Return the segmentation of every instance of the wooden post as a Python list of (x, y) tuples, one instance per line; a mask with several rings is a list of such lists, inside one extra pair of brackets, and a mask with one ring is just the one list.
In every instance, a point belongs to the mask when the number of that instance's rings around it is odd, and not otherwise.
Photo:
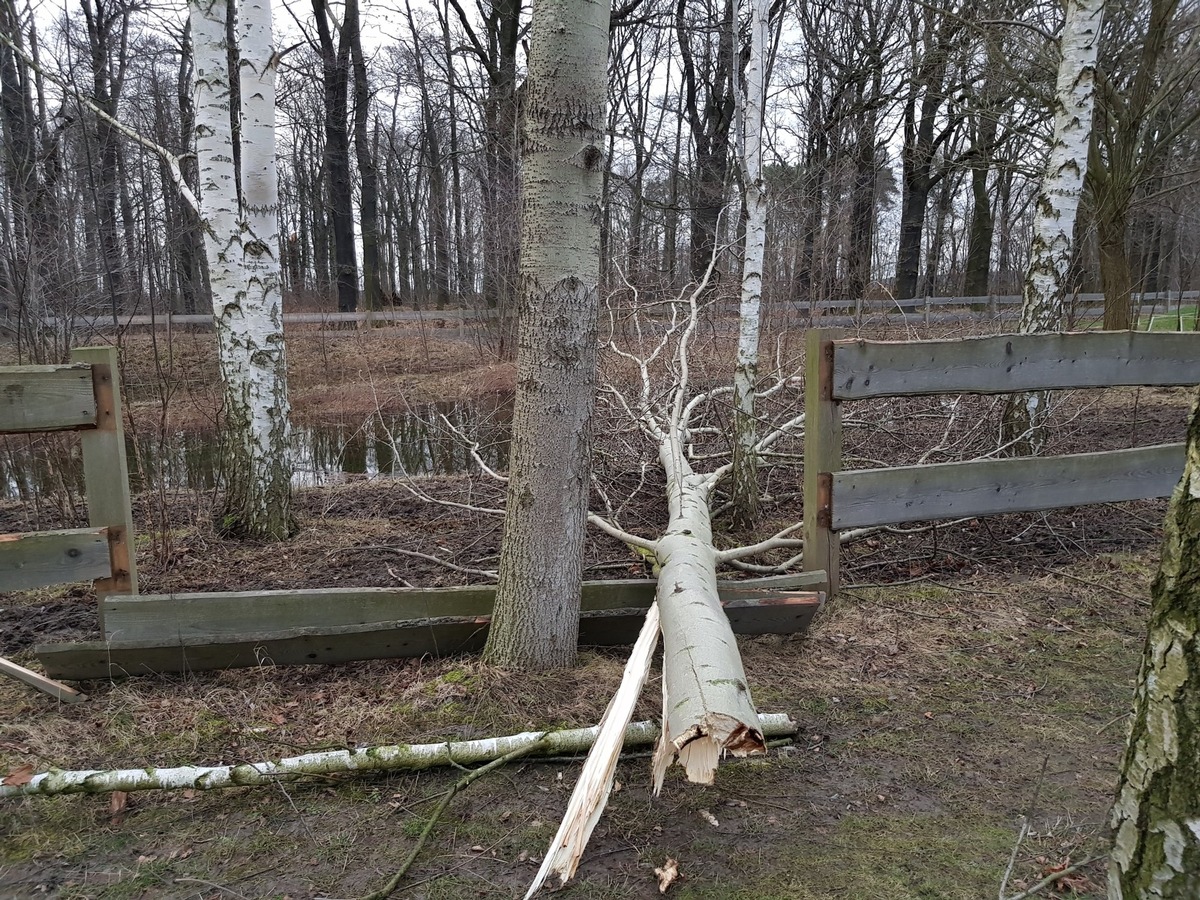
[(840, 553), (837, 533), (831, 529), (831, 489), (832, 473), (840, 470), (842, 449), (840, 406), (833, 398), (833, 371), (834, 341), (843, 333), (837, 329), (810, 329), (807, 335), (805, 406), (804, 525), (804, 570), (809, 571), (821, 569), (827, 573), (827, 596), (831, 600), (838, 590)]
[(137, 594), (137, 578), (134, 554), (134, 541), (126, 451), (124, 441), (116, 349), (111, 347), (77, 348), (72, 353), (72, 361), (91, 364), (97, 411), (96, 428), (80, 431), (89, 519), (91, 526), (108, 528), (111, 577), (95, 580), (101, 628), (103, 632), (103, 598), (113, 594)]

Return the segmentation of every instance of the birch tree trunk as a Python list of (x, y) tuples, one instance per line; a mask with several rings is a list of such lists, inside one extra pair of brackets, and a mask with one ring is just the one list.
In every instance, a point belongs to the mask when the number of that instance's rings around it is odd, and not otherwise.
[(716, 582), (717, 556), (713, 545), (708, 498), (714, 477), (694, 474), (681, 446), (679, 433), (673, 429), (660, 444), (659, 458), (667, 477), (669, 521), (666, 532), (656, 543), (660, 568), (656, 592), (663, 638), (663, 731), (653, 759), (655, 791), (661, 790), (666, 770), (677, 757), (691, 782), (711, 783), (720, 758), (726, 753), (741, 756), (767, 752), (760, 721), (752, 701), (737, 642), (719, 600)]
[(285, 538), (292, 529), (289, 415), (282, 321), (277, 210), (278, 194), (274, 155), (275, 69), (277, 61), (272, 40), (270, 0), (248, 0), (241, 11), (243, 55), (239, 68), (241, 82), (244, 209), (239, 207), (230, 107), (231, 84), (227, 59), (227, 3), (223, 0), (190, 0), (189, 11), (194, 46), (196, 111), (195, 144), (199, 168), (201, 214), (205, 237), (225, 403), (223, 446), (228, 483), (221, 527), (227, 532), (277, 539)]
[(747, 216), (745, 228), (743, 269), (739, 318), (739, 338), (734, 376), (734, 434), (730, 488), (734, 523), (749, 528), (756, 523), (758, 511), (757, 456), (752, 449), (758, 439), (754, 407), (754, 393), (757, 376), (762, 292), (762, 274), (766, 240), (767, 192), (762, 173), (762, 123), (766, 76), (765, 54), (769, 25), (769, 12), (766, 0), (750, 0), (751, 49), (744, 79), (743, 117), (744, 141), (742, 158)]
[[(1071, 262), (1073, 231), (1086, 176), (1095, 92), (1095, 68), (1104, 7), (1104, 0), (1069, 0), (1060, 42), (1061, 58), (1056, 84), (1053, 141), (1037, 202), (1030, 261), (1024, 284), (1020, 331), (1027, 334), (1061, 329), (1065, 318), (1068, 274)], [(1045, 445), (1049, 392), (1033, 392), (1009, 397), (1002, 422), (1001, 441), (1013, 455), (1034, 455)]]
[(1193, 410), (1189, 427), (1185, 471), (1169, 503), (1160, 568), (1152, 589), (1153, 600), (1147, 639), (1135, 694), (1132, 724), (1111, 821), (1116, 833), (1110, 860), (1108, 896), (1112, 900), (1190, 900), (1200, 895), (1200, 403)]
[(521, 265), (516, 391), (507, 503), (494, 616), (484, 656), (490, 664), (538, 671), (572, 665), (576, 659), (584, 540), (590, 480), (591, 417), (595, 392), (599, 270), (599, 230), (610, 8), (608, 0), (539, 0), (534, 7), (525, 104)]

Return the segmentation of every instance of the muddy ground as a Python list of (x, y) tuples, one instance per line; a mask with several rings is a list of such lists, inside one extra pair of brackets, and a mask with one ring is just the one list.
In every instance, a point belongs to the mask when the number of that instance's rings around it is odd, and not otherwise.
[[(658, 897), (654, 869), (674, 857), (682, 874), (669, 895), (696, 898), (977, 898), (996, 894), (1025, 814), (1031, 826), (1015, 857), (1010, 894), (1065, 864), (1101, 851), (1165, 506), (1149, 501), (965, 522), (911, 534), (877, 534), (846, 548), (844, 589), (805, 635), (744, 639), (741, 645), (757, 706), (794, 717), (799, 737), (766, 759), (727, 764), (711, 789), (669, 778), (662, 798), (650, 798), (648, 761), (631, 757), (619, 768), (620, 789), (596, 832), (569, 898)], [(11, 681), (0, 680), (0, 774), (21, 766), (76, 768), (248, 761), (332, 746), (459, 739), (597, 721), (621, 674), (621, 654), (585, 649), (577, 671), (531, 677), (491, 670), (472, 658), (361, 663), (329, 668), (265, 669), (87, 684), (90, 703), (64, 707)], [(355, 897), (377, 888), (407, 855), (437, 799), (459, 773), (342, 778), (213, 793), (140, 794), (114, 813), (106, 796), (36, 799), (6, 804), (0, 814), (0, 897), (124, 898)], [(212, 532), (212, 495), (149, 491), (135, 501), (142, 591), (463, 583), (463, 574), (395, 552), (415, 549), (471, 568), (494, 568), (501, 533), (495, 517), (430, 505), (396, 479), (352, 480), (298, 493), (299, 535), (283, 547), (230, 542)], [(569, 761), (517, 763), (479, 781), (454, 800), (397, 896), (439, 898), (520, 896), (551, 837), (579, 767)], [(292, 380), (299, 418), (356, 417), (393, 404), (511, 389), (511, 369), (466, 338), (349, 333), (291, 342)], [(994, 439), (995, 402), (966, 398), (955, 408), (938, 401), (848, 408), (847, 465), (893, 464), (969, 456)], [(1178, 391), (1115, 391), (1073, 395), (1061, 405), (1053, 450), (1065, 452), (1179, 439), (1188, 399)], [(126, 379), (135, 428), (191, 427), (216, 416), (215, 380), (202, 336), (184, 336), (170, 349), (178, 385), (159, 389), (144, 344), (126, 348)], [(94, 597), (82, 586), (0, 596), (0, 654), (31, 665), (33, 643), (96, 635)], [(628, 501), (622, 521), (652, 532), (661, 518), (653, 475), (643, 485), (615, 449), (597, 462), (610, 500)], [(763, 477), (768, 501), (763, 532), (799, 516), (797, 443)], [(72, 499), (42, 498), (37, 510), (19, 502), (0, 506), (0, 531), (69, 524), (83, 513)], [(422, 479), (416, 488), (437, 496), (494, 506), (503, 490), (486, 478)], [(596, 536), (587, 549), (588, 577), (640, 576), (643, 567), (621, 546)], [(1103, 897), (1104, 872), (1098, 863), (1058, 885), (1063, 893)], [(714, 330), (713, 374), (725, 367), (727, 349)], [(638, 715), (655, 717), (658, 692), (651, 684)], [(721, 531), (724, 544), (752, 537)], [(600, 429), (618, 447), (619, 428)]]

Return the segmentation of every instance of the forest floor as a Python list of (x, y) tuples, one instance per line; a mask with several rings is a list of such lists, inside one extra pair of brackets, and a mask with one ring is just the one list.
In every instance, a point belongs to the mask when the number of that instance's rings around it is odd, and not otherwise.
[[(654, 869), (674, 857), (682, 875), (669, 894), (681, 898), (882, 899), (995, 897), (1025, 814), (1030, 828), (1013, 865), (1010, 893), (1102, 849), (1161, 532), (1161, 500), (972, 521), (910, 535), (882, 534), (846, 548), (844, 589), (804, 635), (742, 639), (741, 646), (756, 705), (763, 711), (789, 713), (801, 728), (796, 741), (761, 760), (729, 762), (709, 789), (670, 776), (660, 799), (649, 796), (649, 761), (632, 757), (621, 764), (615, 793), (566, 898), (658, 897)], [(455, 740), (597, 721), (621, 676), (622, 653), (584, 649), (578, 670), (546, 676), (515, 676), (468, 658), (382, 661), (323, 668), (267, 668), (88, 684), (89, 703), (66, 707), (3, 678), (0, 687), (0, 770), (245, 762), (334, 746)], [(317, 780), (267, 788), (136, 794), (114, 812), (107, 797), (34, 798), (5, 805), (0, 820), (0, 897), (122, 898), (355, 897), (379, 887), (407, 855), (437, 799), (461, 772), (428, 772)], [(398, 479), (354, 479), (297, 493), (300, 534), (284, 547), (222, 540), (211, 529), (210, 494), (150, 491), (136, 499), (142, 591), (458, 583), (462, 577), (434, 564), (390, 553), (387, 545), (429, 552), (468, 566), (493, 567), (500, 543), (497, 519), (420, 502)], [(520, 761), (477, 782), (455, 799), (396, 896), (439, 898), (520, 896), (555, 830), (578, 770), (576, 763)], [(394, 404), (511, 389), (512, 370), (460, 335), (405, 340), (353, 333), (311, 336), (289, 342), (297, 417), (358, 416)], [(1180, 439), (1187, 392), (1127, 391), (1065, 401), (1055, 451)], [(171, 347), (176, 382), (164, 407), (146, 347), (126, 347), (125, 379), (137, 427), (201, 425), (215, 415), (218, 395), (207, 335), (182, 336)], [(981, 437), (975, 407), (951, 410), (934, 405), (865, 412), (874, 428), (847, 428), (848, 459), (893, 463), (918, 459), (937, 443), (967, 448)], [(0, 596), (0, 654), (33, 666), (33, 643), (96, 636), (95, 604), (89, 588), (69, 587)], [(588, 578), (640, 576), (643, 570), (624, 548), (597, 536), (587, 548)], [(502, 491), (490, 482), (457, 477), (421, 480), (428, 492), (491, 505)], [(770, 528), (799, 516), (799, 502), (782, 485), (799, 483), (793, 470), (768, 482)], [(1103, 866), (1095, 864), (1059, 884), (1062, 894), (1103, 897)], [(0, 532), (31, 527), (28, 504), (0, 503)], [(627, 519), (650, 530), (660, 518), (651, 486)], [(79, 510), (46, 504), (37, 516), (41, 528), (70, 522)], [(650, 685), (637, 717), (655, 718), (659, 691)], [(724, 370), (725, 355), (713, 353), (712, 370)]]

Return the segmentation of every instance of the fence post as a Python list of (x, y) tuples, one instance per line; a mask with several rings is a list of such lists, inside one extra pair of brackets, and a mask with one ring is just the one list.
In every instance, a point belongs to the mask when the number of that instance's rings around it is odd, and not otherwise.
[(72, 353), (72, 362), (91, 364), (97, 411), (97, 428), (80, 431), (89, 519), (91, 526), (108, 528), (111, 577), (95, 581), (101, 628), (103, 632), (103, 598), (112, 594), (137, 594), (137, 579), (127, 461), (123, 433), (121, 400), (118, 379), (117, 350), (111, 347), (76, 348)]
[(839, 584), (840, 550), (837, 533), (831, 529), (831, 474), (840, 470), (842, 449), (840, 405), (832, 396), (834, 340), (842, 336), (841, 329), (810, 329), (807, 334), (806, 359), (805, 406), (804, 521), (804, 570), (810, 571), (823, 569), (826, 573), (828, 598), (832, 599), (837, 592)]

